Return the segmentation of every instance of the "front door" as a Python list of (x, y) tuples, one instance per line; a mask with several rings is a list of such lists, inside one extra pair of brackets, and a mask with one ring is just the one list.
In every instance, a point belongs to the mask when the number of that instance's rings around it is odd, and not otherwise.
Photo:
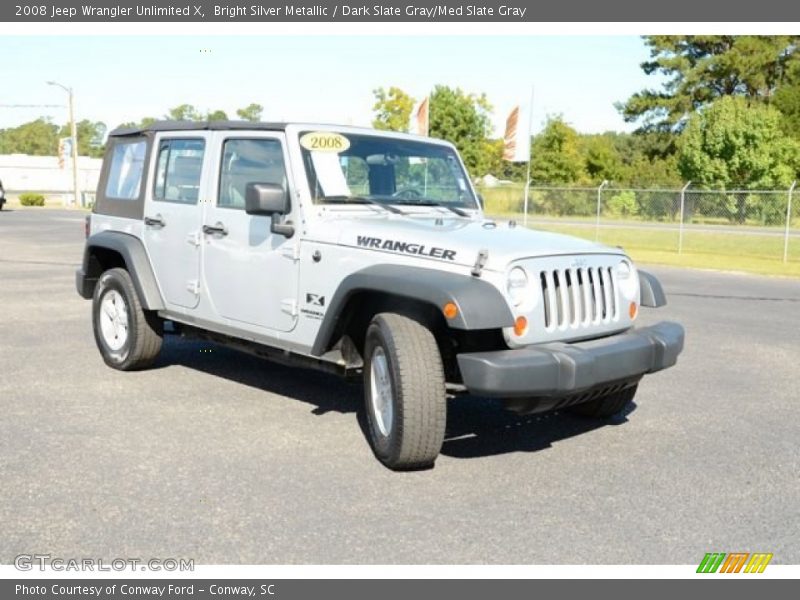
[(203, 223), (203, 277), (213, 309), (221, 317), (229, 319), (244, 328), (258, 332), (263, 328), (283, 332), (293, 330), (297, 319), (296, 303), (298, 279), (296, 238), (290, 239), (270, 231), (271, 217), (247, 215), (245, 211), (245, 193), (249, 183), (268, 183), (281, 185), (288, 190), (291, 179), (288, 175), (284, 133), (275, 132), (250, 132), (238, 135), (219, 131), (213, 140), (214, 151), (220, 159), (220, 167), (215, 176), (216, 199), (205, 207)]
[(208, 158), (207, 146), (210, 136), (208, 132), (193, 132), (189, 135), (158, 135), (154, 142), (154, 174), (152, 186), (146, 193), (143, 238), (165, 301), (169, 305), (192, 309), (198, 305), (200, 289), (200, 249), (201, 209), (200, 200), (201, 190), (205, 189), (205, 178), (209, 169), (205, 164)]

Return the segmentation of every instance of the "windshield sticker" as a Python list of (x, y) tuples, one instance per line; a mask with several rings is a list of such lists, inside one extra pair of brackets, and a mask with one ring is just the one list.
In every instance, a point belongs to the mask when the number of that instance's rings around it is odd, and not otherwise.
[(357, 244), (362, 247), (387, 251), (411, 254), (439, 259), (454, 261), (456, 254), (455, 250), (446, 249), (438, 247), (429, 247), (425, 245), (394, 240), (357, 235)]
[(332, 132), (309, 132), (300, 137), (300, 145), (307, 150), (316, 153), (332, 153), (337, 154), (346, 151), (350, 146), (350, 142), (348, 138), (338, 133)]
[(337, 154), (312, 152), (311, 157), (318, 182), (325, 196), (351, 196), (351, 191), (348, 185), (341, 165), (339, 156)]

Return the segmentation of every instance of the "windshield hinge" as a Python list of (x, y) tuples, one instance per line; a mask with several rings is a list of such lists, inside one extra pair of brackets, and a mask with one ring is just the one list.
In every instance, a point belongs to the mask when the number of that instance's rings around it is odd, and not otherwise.
[(300, 258), (300, 250), (299, 245), (295, 243), (296, 244), (284, 244), (281, 249), (281, 254), (285, 257), (297, 262)]
[(483, 269), (488, 259), (489, 254), (487, 249), (481, 249), (478, 253), (476, 260), (471, 270), (471, 274), (476, 277), (480, 277)]
[(295, 299), (285, 299), (281, 301), (281, 311), (293, 317), (297, 317), (297, 303)]

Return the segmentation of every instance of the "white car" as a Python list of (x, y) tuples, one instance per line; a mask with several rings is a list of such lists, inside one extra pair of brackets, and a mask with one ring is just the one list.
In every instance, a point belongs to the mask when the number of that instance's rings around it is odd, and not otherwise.
[(208, 339), (277, 360), (363, 378), (370, 443), (378, 459), (392, 469), (421, 469), (433, 465), (444, 440), (448, 397), (463, 392), (506, 399), (511, 409), (527, 413), (564, 408), (598, 418), (621, 412), (631, 400), (643, 375), (675, 365), (685, 337), (681, 325), (667, 321), (645, 328), (633, 327), (640, 307), (665, 305), (664, 294), (656, 278), (637, 269), (621, 249), (487, 219), (456, 149), (446, 141), (389, 132), (326, 125), (225, 122), (159, 122), (142, 129), (120, 129), (110, 134), (77, 285), (81, 297), (93, 299), (94, 338), (106, 364), (118, 370), (147, 368), (158, 355), (165, 330)]

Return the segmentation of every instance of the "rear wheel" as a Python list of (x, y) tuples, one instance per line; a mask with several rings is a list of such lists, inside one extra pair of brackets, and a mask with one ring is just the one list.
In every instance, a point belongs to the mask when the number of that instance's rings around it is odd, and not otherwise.
[(125, 371), (143, 369), (151, 365), (161, 349), (163, 330), (163, 322), (154, 312), (143, 309), (130, 276), (126, 269), (114, 268), (103, 273), (96, 286), (93, 298), (93, 325), (95, 341), (106, 364), (116, 369)]
[(445, 380), (441, 357), (434, 337), (430, 330), (415, 320), (395, 313), (383, 313), (374, 317), (367, 330), (365, 344), (364, 387), (368, 433), (375, 456), (387, 467), (397, 470), (408, 470), (426, 468), (432, 466), (440, 451), (444, 438), (446, 419), (446, 403)]
[(632, 401), (638, 388), (638, 385), (633, 385), (622, 390), (592, 400), (587, 402), (571, 406), (567, 409), (572, 413), (587, 417), (598, 418), (607, 418), (615, 415), (623, 411)]

